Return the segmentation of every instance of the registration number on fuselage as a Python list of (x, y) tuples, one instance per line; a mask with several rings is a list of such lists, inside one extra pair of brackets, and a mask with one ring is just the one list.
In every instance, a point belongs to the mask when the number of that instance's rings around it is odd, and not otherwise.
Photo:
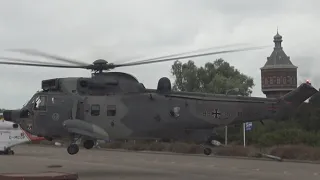
[(9, 136), (9, 139), (24, 139), (26, 137), (24, 136)]

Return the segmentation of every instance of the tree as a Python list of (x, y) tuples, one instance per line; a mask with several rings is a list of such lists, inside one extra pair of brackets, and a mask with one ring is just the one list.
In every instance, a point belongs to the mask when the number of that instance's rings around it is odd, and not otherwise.
[[(252, 92), (252, 88), (254, 85), (253, 79), (241, 73), (227, 62), (220, 58), (216, 60), (212, 63), (210, 62), (206, 63), (204, 67), (197, 67), (191, 60), (183, 64), (179, 61), (174, 62), (172, 66), (171, 72), (175, 79), (173, 86), (173, 89), (179, 91), (201, 92), (221, 94), (225, 94), (229, 90), (236, 88), (239, 88), (240, 92), (236, 93), (246, 96), (250, 95)], [(234, 94), (237, 92), (229, 91), (228, 94)]]

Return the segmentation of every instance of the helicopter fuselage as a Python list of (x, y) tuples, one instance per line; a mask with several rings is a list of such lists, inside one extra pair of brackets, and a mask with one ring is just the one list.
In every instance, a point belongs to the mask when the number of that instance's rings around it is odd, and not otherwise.
[[(57, 93), (52, 93), (42, 92), (36, 95), (41, 102), (39, 106), (33, 106), (31, 115), (27, 119), (31, 120), (25, 127), (32, 126), (33, 132), (40, 136), (57, 137), (67, 136), (70, 132), (67, 127), (62, 126), (65, 120), (78, 120), (86, 122), (86, 123), (77, 127), (69, 127), (88, 131), (88, 136), (111, 139), (167, 138), (172, 139), (185, 139), (192, 138), (192, 132), (203, 129), (211, 129), (219, 126), (251, 121), (258, 121), (268, 119), (275, 119), (284, 118), (291, 114), (293, 107), (275, 99), (245, 97), (218, 95), (205, 96), (205, 94), (189, 94), (178, 92), (173, 92), (169, 94), (160, 94), (155, 91), (148, 91), (150, 92), (140, 93), (119, 94), (106, 96), (88, 96), (68, 95)], [(94, 126), (100, 128), (95, 130)]]
[[(52, 139), (79, 136), (84, 139), (97, 140), (132, 139), (170, 139), (199, 141), (199, 133), (208, 136), (207, 132), (215, 127), (251, 121), (257, 121), (269, 119), (281, 119), (289, 117), (299, 105), (318, 91), (309, 84), (305, 83), (289, 93), (280, 98), (262, 98), (186, 92), (177, 92), (171, 91), (171, 84), (169, 78), (161, 78), (158, 83), (158, 88), (154, 90), (144, 88), (142, 84), (126, 74), (120, 74), (115, 78), (105, 78), (101, 81), (84, 78), (43, 81), (43, 90), (36, 93), (22, 109), (4, 113), (4, 118), (20, 124), (27, 132)], [(92, 141), (88, 147), (93, 147)], [(121, 82), (118, 77), (122, 78)]]

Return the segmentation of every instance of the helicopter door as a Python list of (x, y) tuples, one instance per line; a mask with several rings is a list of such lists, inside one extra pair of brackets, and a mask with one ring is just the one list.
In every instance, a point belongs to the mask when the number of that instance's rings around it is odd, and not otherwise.
[(48, 97), (44, 95), (41, 95), (36, 98), (33, 104), (33, 118), (32, 124), (29, 124), (27, 125), (30, 130), (31, 128), (33, 132), (39, 134), (45, 133), (42, 131), (44, 131), (42, 127), (43, 122), (43, 119), (48, 119), (46, 118), (47, 114), (47, 103)]
[(63, 121), (70, 119), (71, 115), (71, 109), (73, 105), (73, 101), (70, 97), (66, 96), (62, 96), (56, 95), (54, 96), (48, 97), (45, 111), (35, 111), (36, 116), (35, 117), (34, 124), (34, 128), (36, 128), (39, 133), (39, 134), (49, 136), (59, 136), (64, 130), (63, 126), (62, 125)]

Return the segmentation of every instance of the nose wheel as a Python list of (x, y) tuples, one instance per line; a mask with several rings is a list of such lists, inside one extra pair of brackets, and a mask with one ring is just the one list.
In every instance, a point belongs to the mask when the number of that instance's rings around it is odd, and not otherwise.
[(79, 146), (77, 144), (73, 143), (74, 144), (70, 144), (67, 149), (68, 153), (71, 155), (77, 154), (79, 151)]
[(208, 156), (212, 153), (212, 149), (210, 148), (204, 148), (203, 153), (204, 151), (204, 154)]

